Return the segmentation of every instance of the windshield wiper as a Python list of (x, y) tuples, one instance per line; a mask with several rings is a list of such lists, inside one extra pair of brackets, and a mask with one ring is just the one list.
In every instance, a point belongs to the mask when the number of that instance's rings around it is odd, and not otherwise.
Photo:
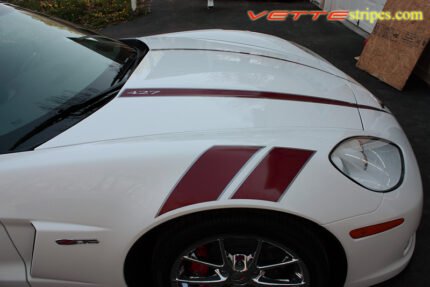
[(13, 151), (32, 138), (36, 135), (41, 133), (46, 129), (57, 124), (59, 122), (67, 118), (70, 118), (74, 116), (81, 117), (90, 112), (93, 111), (102, 106), (116, 96), (126, 81), (125, 77), (135, 69), (143, 57), (145, 53), (138, 48), (134, 48), (135, 52), (133, 53), (126, 59), (113, 80), (109, 88), (94, 96), (92, 96), (88, 99), (77, 103), (70, 104), (53, 112), (51, 116), (37, 125), (30, 131), (18, 139), (8, 151)]
[(123, 84), (118, 84), (102, 92), (97, 95), (92, 97), (87, 100), (56, 110), (53, 115), (44, 121), (43, 121), (23, 136), (17, 141), (14, 144), (9, 150), (12, 151), (18, 148), (22, 144), (27, 141), (31, 138), (48, 128), (69, 117), (76, 116), (81, 116), (87, 112), (95, 110), (98, 107), (103, 106), (107, 102), (116, 96)]
[(122, 81), (122, 80), (130, 71), (134, 70), (134, 69), (140, 61), (141, 57), (141, 53), (139, 49), (135, 48), (135, 53), (134, 53), (127, 58), (124, 63), (119, 70), (118, 73), (113, 80), (111, 84), (112, 87), (115, 83)]
[(126, 81), (124, 80), (125, 76), (134, 70), (140, 62), (143, 57), (143, 53), (137, 48), (135, 48), (135, 53), (132, 53), (124, 62), (111, 84), (111, 87), (94, 96), (93, 96), (88, 99), (78, 103), (72, 104), (54, 111), (52, 116), (50, 116), (47, 120), (43, 121), (19, 139), (9, 150), (12, 151), (16, 149), (21, 145), (39, 133), (65, 119), (74, 116), (82, 116), (88, 112), (92, 111), (105, 104), (111, 99), (115, 97)]

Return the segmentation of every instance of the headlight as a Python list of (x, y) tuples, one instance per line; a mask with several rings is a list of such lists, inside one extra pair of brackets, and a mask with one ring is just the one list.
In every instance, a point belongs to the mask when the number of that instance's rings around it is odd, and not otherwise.
[(334, 166), (345, 175), (360, 185), (373, 191), (382, 192), (386, 192), (394, 189), (400, 185), (403, 177), (403, 157), (399, 148), (394, 144), (388, 141), (382, 139), (366, 137), (353, 137), (342, 142), (331, 152), (330, 159)]

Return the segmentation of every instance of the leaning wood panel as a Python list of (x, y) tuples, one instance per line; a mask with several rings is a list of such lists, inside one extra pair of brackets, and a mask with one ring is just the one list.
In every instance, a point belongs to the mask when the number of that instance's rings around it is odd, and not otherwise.
[(378, 21), (376, 26), (367, 43), (357, 64), (357, 67), (367, 72), (399, 90), (403, 89), (419, 58), (429, 41), (430, 35), (430, 0), (410, 0), (406, 1), (392, 0), (388, 0), (383, 11), (390, 11), (393, 16), (399, 11), (422, 11), (424, 16), (424, 21)]

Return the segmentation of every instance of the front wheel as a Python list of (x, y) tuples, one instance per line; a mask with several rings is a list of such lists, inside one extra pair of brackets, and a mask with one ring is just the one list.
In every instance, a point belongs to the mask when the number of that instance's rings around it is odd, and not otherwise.
[(308, 286), (316, 287), (328, 286), (328, 280), (330, 272), (329, 262), (323, 245), (319, 239), (315, 237), (313, 232), (308, 230), (295, 220), (270, 220), (257, 216), (240, 216), (236, 217), (226, 216), (211, 216), (198, 221), (183, 221), (161, 236), (154, 251), (152, 269), (156, 286), (190, 287), (229, 286)]

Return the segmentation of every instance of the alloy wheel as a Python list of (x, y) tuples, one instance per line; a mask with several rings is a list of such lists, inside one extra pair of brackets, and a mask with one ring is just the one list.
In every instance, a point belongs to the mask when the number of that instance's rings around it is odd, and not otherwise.
[(305, 264), (294, 251), (288, 249), (280, 244), (266, 239), (253, 237), (223, 236), (203, 241), (190, 247), (178, 257), (172, 268), (171, 275), (172, 287), (182, 287), (239, 286), (309, 286), (309, 273)]

